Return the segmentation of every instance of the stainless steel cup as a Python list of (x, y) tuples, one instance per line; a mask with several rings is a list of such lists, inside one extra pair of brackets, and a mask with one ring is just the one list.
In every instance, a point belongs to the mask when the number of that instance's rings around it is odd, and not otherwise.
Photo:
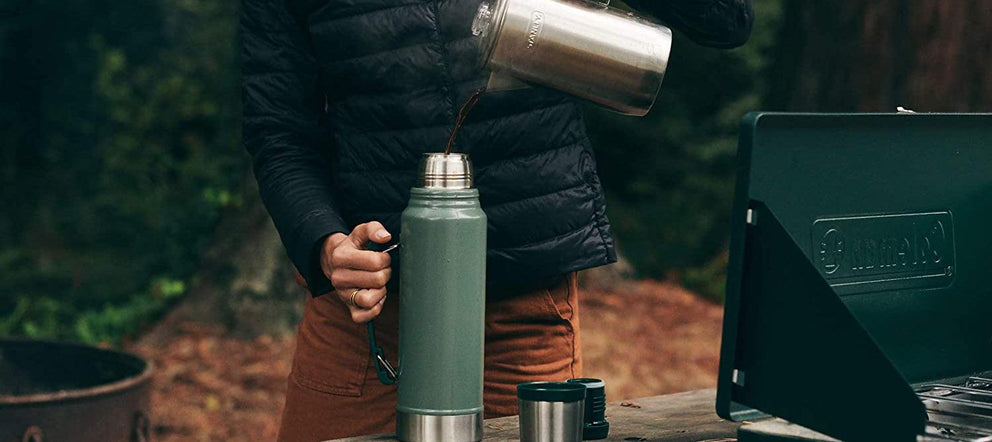
[(497, 76), (510, 76), (517, 79), (550, 87), (575, 95), (624, 114), (642, 116), (649, 111), (655, 100), (667, 68), (672, 40), (671, 29), (628, 12), (612, 8), (602, 3), (588, 0), (489, 0), (482, 4), (472, 25), (473, 33), (480, 38), (482, 63)]
[(518, 385), (517, 390), (519, 409), (519, 430), (521, 442), (577, 442), (582, 440), (583, 430), (584, 403), (586, 388), (584, 384), (559, 382), (532, 382)]

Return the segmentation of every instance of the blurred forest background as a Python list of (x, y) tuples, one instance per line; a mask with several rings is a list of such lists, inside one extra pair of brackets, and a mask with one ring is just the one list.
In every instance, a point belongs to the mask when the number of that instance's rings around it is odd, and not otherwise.
[[(11, 335), (75, 340), (130, 349), (154, 361), (153, 418), (156, 440), (274, 440), (303, 299), (278, 237), (260, 203), (240, 136), (240, 90), (237, 0), (0, 0), (0, 337)], [(749, 44), (729, 52), (699, 47), (677, 33), (666, 79), (654, 110), (645, 118), (625, 117), (589, 106), (586, 114), (623, 262), (605, 271), (584, 272), (582, 312), (584, 374), (606, 379), (610, 401), (715, 385), (738, 126), (742, 116), (750, 110), (894, 112), (896, 105), (922, 111), (991, 111), (992, 98), (992, 0), (754, 0), (757, 18)]]
[[(196, 295), (234, 330), (265, 316), (273, 329), (290, 329), (299, 311), (290, 269), (258, 198), (240, 139), (238, 2), (195, 0), (0, 0), (0, 334), (118, 343), (149, 329), (171, 306)], [(989, 56), (992, 52), (992, 2), (980, 0), (899, 0), (835, 2), (756, 0), (757, 21), (750, 43), (729, 52), (702, 48), (677, 35), (667, 78), (654, 110), (644, 119), (625, 117), (589, 107), (587, 117), (621, 250), (636, 277), (669, 280), (718, 302), (722, 297), (737, 132), (740, 119), (748, 110), (850, 111), (893, 111), (898, 104), (921, 111), (988, 111), (992, 93)]]

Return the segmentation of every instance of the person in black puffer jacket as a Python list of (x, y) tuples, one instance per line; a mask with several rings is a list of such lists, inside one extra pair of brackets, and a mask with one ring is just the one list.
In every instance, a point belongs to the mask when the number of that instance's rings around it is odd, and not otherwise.
[[(415, 181), (417, 163), (423, 153), (443, 150), (461, 103), (486, 84), (487, 74), (478, 68), (478, 41), (471, 35), (470, 24), (481, 0), (244, 0), (241, 19), (243, 44), (244, 144), (252, 158), (260, 193), (303, 284), (311, 294), (301, 323), (279, 440), (319, 440), (392, 430), (396, 388), (377, 384), (362, 324), (376, 317), (381, 342), (389, 354), (396, 354), (396, 302), (386, 302), (394, 267), (401, 265), (386, 254), (365, 250), (370, 241), (382, 244), (398, 241), (399, 220)], [(593, 154), (582, 120), (580, 103), (546, 87), (484, 94), (461, 131), (455, 150), (472, 156), (481, 203), (489, 219), (488, 239), (485, 397), (487, 417), (516, 413), (515, 384), (534, 380), (559, 380), (580, 376), (576, 271), (612, 263), (616, 258)], [(651, 13), (700, 44), (724, 48), (739, 46), (747, 40), (753, 20), (752, 0), (627, 0), (628, 5)]]

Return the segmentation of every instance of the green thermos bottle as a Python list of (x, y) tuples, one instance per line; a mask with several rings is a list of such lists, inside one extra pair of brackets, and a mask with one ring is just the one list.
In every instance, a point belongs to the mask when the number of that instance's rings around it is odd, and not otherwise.
[(405, 442), (480, 441), (483, 435), (483, 371), (487, 218), (480, 205), (477, 189), (473, 185), (472, 166), (466, 154), (426, 153), (420, 162), (418, 183), (411, 191), (409, 205), (402, 214), (400, 259), (398, 396), (397, 407), (397, 437)]

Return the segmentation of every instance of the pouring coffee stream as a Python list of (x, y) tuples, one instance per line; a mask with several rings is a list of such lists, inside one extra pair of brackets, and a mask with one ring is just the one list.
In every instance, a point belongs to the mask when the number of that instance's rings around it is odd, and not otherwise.
[(451, 154), (456, 138), (468, 114), (486, 91), (485, 86), (473, 93), (460, 109), (455, 122), (452, 132), (446, 145), (444, 153), (447, 155)]

